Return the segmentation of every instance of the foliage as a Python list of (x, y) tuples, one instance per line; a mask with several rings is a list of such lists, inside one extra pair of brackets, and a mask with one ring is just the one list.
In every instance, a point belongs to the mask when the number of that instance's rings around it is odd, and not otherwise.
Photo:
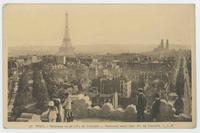
[(16, 98), (14, 103), (13, 114), (16, 118), (19, 117), (24, 109), (25, 106), (31, 102), (32, 102), (32, 95), (28, 81), (29, 81), (30, 74), (28, 70), (26, 70), (21, 76), (19, 80), (19, 86), (18, 91), (16, 95)]
[(40, 90), (39, 89), (41, 78), (40, 72), (38, 71), (34, 71), (33, 76), (33, 82), (34, 80), (33, 85), (33, 92), (32, 93), (33, 97), (37, 97), (38, 94)]
[(43, 76), (42, 71), (38, 71), (40, 70), (36, 67), (34, 70), (33, 77), (33, 89), (32, 93), (34, 98), (35, 98), (37, 103), (37, 107), (41, 109), (42, 110), (43, 110), (47, 107), (47, 103), (49, 98), (46, 84), (44, 78), (43, 80)]
[(179, 69), (176, 81), (176, 92), (179, 97), (182, 97), (184, 94), (184, 80), (183, 67), (179, 67), (181, 68)]
[(44, 111), (47, 107), (48, 99), (48, 95), (47, 88), (45, 84), (44, 80), (42, 80), (40, 86), (39, 87), (40, 93), (38, 93), (37, 98), (37, 106), (42, 110), (40, 111)]

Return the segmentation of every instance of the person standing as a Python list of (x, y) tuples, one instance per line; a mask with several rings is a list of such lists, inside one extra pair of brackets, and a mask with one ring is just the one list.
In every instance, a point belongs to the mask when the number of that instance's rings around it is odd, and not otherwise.
[(155, 98), (153, 102), (151, 111), (152, 121), (158, 121), (158, 117), (160, 112), (160, 102), (161, 104), (160, 99), (158, 92), (157, 94), (156, 92), (155, 97)]
[(58, 111), (56, 106), (54, 106), (54, 102), (52, 101), (49, 102), (49, 107), (47, 113), (48, 111), (48, 121), (51, 122), (56, 122)]
[(70, 97), (69, 98), (69, 93), (65, 93), (65, 97), (63, 105), (64, 111), (64, 121), (67, 122), (65, 121), (69, 122), (73, 121), (72, 106), (71, 108), (72, 101)]
[(139, 122), (143, 122), (145, 120), (144, 115), (144, 111), (146, 107), (146, 98), (143, 92), (143, 90), (144, 89), (140, 88), (138, 90), (138, 98), (136, 106), (137, 112), (137, 121)]
[(58, 111), (56, 122), (62, 122), (63, 120), (63, 111), (61, 102), (59, 98), (55, 98), (57, 99), (54, 99), (55, 106), (57, 107)]

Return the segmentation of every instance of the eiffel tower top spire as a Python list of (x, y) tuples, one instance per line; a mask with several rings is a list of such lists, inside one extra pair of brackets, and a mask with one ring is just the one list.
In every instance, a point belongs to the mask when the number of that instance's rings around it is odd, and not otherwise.
[(66, 18), (65, 23), (65, 31), (63, 41), (65, 39), (69, 40), (70, 44), (71, 42), (69, 33), (68, 22), (68, 13), (65, 13), (65, 20)]

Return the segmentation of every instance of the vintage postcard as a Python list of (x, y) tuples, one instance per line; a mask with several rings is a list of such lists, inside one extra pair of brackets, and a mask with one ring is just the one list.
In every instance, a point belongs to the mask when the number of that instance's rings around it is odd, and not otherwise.
[(4, 65), (3, 70), (4, 74), (4, 127), (7, 128), (192, 128), (196, 127), (196, 111), (195, 42), (195, 5), (191, 4), (5, 4), (3, 7), (3, 53)]

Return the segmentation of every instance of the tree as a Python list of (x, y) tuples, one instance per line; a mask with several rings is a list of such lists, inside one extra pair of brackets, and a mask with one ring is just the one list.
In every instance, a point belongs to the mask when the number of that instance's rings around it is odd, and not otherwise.
[(46, 85), (44, 80), (42, 79), (39, 86), (38, 87), (39, 92), (40, 91), (37, 96), (37, 107), (40, 108), (41, 111), (45, 111), (45, 110), (47, 106), (48, 100), (49, 98)]
[(32, 102), (31, 91), (29, 90), (29, 86), (28, 82), (29, 78), (29, 74), (30, 74), (28, 70), (25, 70), (22, 74), (19, 80), (19, 84), (18, 89), (16, 96), (15, 102), (14, 103), (13, 112), (13, 116), (16, 118), (20, 116), (23, 111), (25, 106), (31, 102)]
[(179, 97), (182, 97), (184, 94), (184, 80), (183, 67), (181, 66), (178, 72), (176, 82), (176, 92)]
[(40, 71), (36, 70), (35, 70), (33, 74), (33, 89), (32, 93), (33, 97), (37, 97), (38, 93), (39, 95), (40, 90), (39, 85), (40, 87), (41, 81), (41, 76)]
[(45, 109), (49, 98), (46, 84), (44, 78), (43, 80), (43, 75), (41, 71), (38, 71), (36, 68), (33, 75), (33, 91), (32, 93), (34, 97), (35, 98), (37, 103), (37, 107), (42, 111)]
[(43, 77), (46, 83), (46, 87), (49, 88), (47, 90), (49, 97), (50, 98), (51, 98), (55, 97), (57, 89), (57, 83), (54, 77), (53, 72), (47, 71), (44, 70), (43, 73)]

